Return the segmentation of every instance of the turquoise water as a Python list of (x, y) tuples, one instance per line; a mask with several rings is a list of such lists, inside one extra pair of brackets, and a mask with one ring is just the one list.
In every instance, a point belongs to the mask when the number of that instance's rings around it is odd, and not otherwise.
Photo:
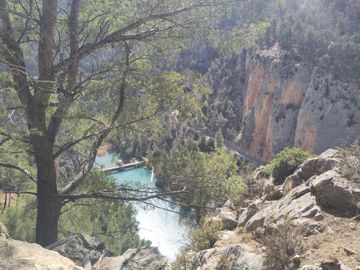
[(139, 168), (129, 169), (127, 170), (110, 174), (109, 177), (111, 177), (115, 179), (118, 184), (134, 184), (143, 185), (147, 187), (154, 188), (155, 188), (155, 181), (151, 182), (151, 172), (147, 169), (143, 167)]
[[(166, 211), (159, 208), (163, 208), (177, 212), (180, 210), (175, 204), (157, 199), (153, 199), (149, 201), (149, 203), (158, 207), (148, 206), (142, 203), (133, 203), (133, 204), (137, 211), (136, 218), (139, 223), (139, 236), (143, 239), (149, 240), (152, 242), (152, 246), (158, 247), (160, 252), (171, 261), (175, 259), (177, 255), (184, 246), (190, 242), (187, 236), (188, 226), (180, 221), (180, 217), (177, 213)], [(118, 184), (128, 184), (145, 186), (149, 188), (155, 188), (155, 180), (151, 181), (151, 172), (143, 167), (141, 168), (135, 168), (110, 174), (109, 177), (115, 179)], [(114, 166), (113, 158), (111, 154), (103, 157), (97, 157), (96, 162), (97, 166), (109, 167)]]

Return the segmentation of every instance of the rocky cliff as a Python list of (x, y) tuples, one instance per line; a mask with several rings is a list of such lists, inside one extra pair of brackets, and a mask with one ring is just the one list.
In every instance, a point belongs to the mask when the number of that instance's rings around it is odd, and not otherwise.
[(238, 134), (234, 140), (244, 152), (264, 161), (268, 161), (285, 146), (294, 146), (318, 153), (335, 146), (358, 144), (360, 137), (360, 90), (358, 85), (337, 80), (331, 75), (324, 73), (313, 65), (302, 61), (301, 57), (281, 50), (276, 44), (272, 49), (254, 52), (242, 52), (240, 56), (231, 58), (221, 67), (222, 71), (212, 75), (213, 81), (217, 81), (214, 87), (217, 95), (220, 99), (227, 95), (235, 104), (237, 120), (231, 122)]
[(44, 248), (36, 244), (10, 239), (7, 231), (4, 225), (0, 222), (0, 270), (11, 270), (93, 270), (141, 270), (145, 269), (150, 270), (164, 270), (167, 264), (166, 258), (154, 247), (147, 247), (136, 249), (130, 249), (120, 256), (114, 257), (112, 253), (105, 249), (105, 244), (90, 236), (82, 234), (72, 234), (67, 238), (54, 243), (46, 248)]
[[(359, 156), (351, 155), (344, 156), (340, 151), (330, 149), (317, 157), (306, 160), (293, 174), (287, 177), (283, 184), (276, 184), (272, 179), (255, 172), (254, 180), (263, 183), (262, 197), (250, 202), (247, 207), (238, 209), (228, 202), (212, 216), (208, 217), (208, 221), (221, 220), (224, 228), (216, 233), (216, 242), (211, 248), (196, 252), (190, 249), (184, 255), (181, 270), (216, 270), (221, 269), (238, 270), (242, 269), (255, 270), (283, 270), (287, 269), (316, 270), (360, 270), (360, 243), (358, 239), (360, 231), (359, 221), (360, 205), (360, 179), (358, 171), (349, 170), (348, 163), (356, 160), (355, 164), (359, 165)], [(272, 196), (276, 190), (281, 194), (275, 198)]]

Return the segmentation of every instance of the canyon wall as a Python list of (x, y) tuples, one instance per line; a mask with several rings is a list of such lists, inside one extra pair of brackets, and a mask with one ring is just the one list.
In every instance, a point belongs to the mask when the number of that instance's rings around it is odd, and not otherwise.
[(232, 58), (223, 67), (228, 71), (218, 73), (219, 82), (216, 88), (218, 97), (230, 95), (235, 103), (239, 122), (232, 124), (237, 127), (238, 135), (234, 140), (241, 150), (264, 161), (268, 161), (278, 152), (285, 147), (290, 146), (300, 147), (315, 153), (319, 153), (334, 146), (347, 146), (360, 143), (360, 90), (357, 84), (344, 82), (336, 79), (331, 75), (324, 73), (313, 65), (301, 61), (300, 56), (292, 55), (275, 47), (269, 50), (243, 53), (236, 59)]

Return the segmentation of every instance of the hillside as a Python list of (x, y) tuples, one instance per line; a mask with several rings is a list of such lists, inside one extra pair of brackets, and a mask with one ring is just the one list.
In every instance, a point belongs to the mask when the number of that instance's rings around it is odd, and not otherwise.
[(197, 251), (190, 248), (179, 259), (173, 269), (199, 270), (228, 269), (232, 270), (241, 269), (255, 270), (266, 269), (276, 269), (329, 270), (336, 269), (341, 270), (360, 269), (360, 245), (358, 239), (360, 228), (359, 224), (360, 186), (358, 171), (349, 171), (348, 162), (353, 162), (356, 157), (349, 155), (345, 157), (338, 151), (329, 149), (317, 157), (309, 159), (302, 163), (292, 175), (288, 176), (282, 184), (275, 183), (273, 178), (264, 177), (260, 168), (252, 177), (262, 188), (258, 198), (248, 201), (248, 206), (244, 208), (237, 208), (229, 202), (214, 215), (207, 218), (203, 226), (204, 230), (220, 220), (222, 227), (212, 231), (204, 237), (214, 237), (215, 240), (208, 249)]
[(243, 151), (264, 161), (268, 161), (283, 148), (289, 146), (299, 147), (318, 154), (331, 147), (358, 144), (360, 137), (359, 109), (360, 105), (359, 86), (355, 83), (350, 83), (335, 79), (331, 74), (327, 74), (322, 70), (311, 64), (298, 60), (290, 53), (281, 49), (276, 43), (272, 49), (244, 52), (241, 56), (230, 59), (213, 77), (218, 78), (217, 93), (219, 100), (226, 98), (232, 100), (232, 107), (236, 118), (230, 118), (227, 125), (237, 128), (232, 130), (233, 140)]

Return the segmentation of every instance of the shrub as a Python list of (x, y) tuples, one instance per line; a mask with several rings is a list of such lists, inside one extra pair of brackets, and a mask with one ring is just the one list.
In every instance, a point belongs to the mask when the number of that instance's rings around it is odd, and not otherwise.
[(292, 224), (291, 220), (287, 218), (286, 220), (279, 224), (274, 228), (265, 232), (264, 234), (257, 239), (260, 243), (266, 247), (264, 266), (264, 270), (271, 270), (275, 269), (279, 270), (290, 269), (295, 266), (299, 264), (299, 261), (296, 261), (296, 256), (303, 252), (302, 236), (303, 226), (296, 226)]
[(217, 233), (223, 229), (223, 225), (221, 221), (222, 220), (217, 220), (209, 218), (210, 217), (205, 217), (201, 222), (199, 227), (195, 229), (192, 230), (190, 234), (191, 235), (192, 247), (197, 251), (199, 251), (207, 249), (213, 247), (217, 239)]
[(339, 155), (341, 161), (340, 166), (341, 172), (343, 176), (349, 180), (355, 181), (356, 182), (360, 182), (360, 146), (353, 146), (355, 147), (347, 148), (338, 148), (338, 157)]
[(280, 152), (279, 152), (267, 167), (265, 172), (270, 172), (273, 177), (274, 177), (275, 183), (280, 184), (284, 182), (285, 178), (294, 173), (297, 167), (307, 159), (313, 157), (314, 155), (303, 150), (298, 148), (285, 148)]

